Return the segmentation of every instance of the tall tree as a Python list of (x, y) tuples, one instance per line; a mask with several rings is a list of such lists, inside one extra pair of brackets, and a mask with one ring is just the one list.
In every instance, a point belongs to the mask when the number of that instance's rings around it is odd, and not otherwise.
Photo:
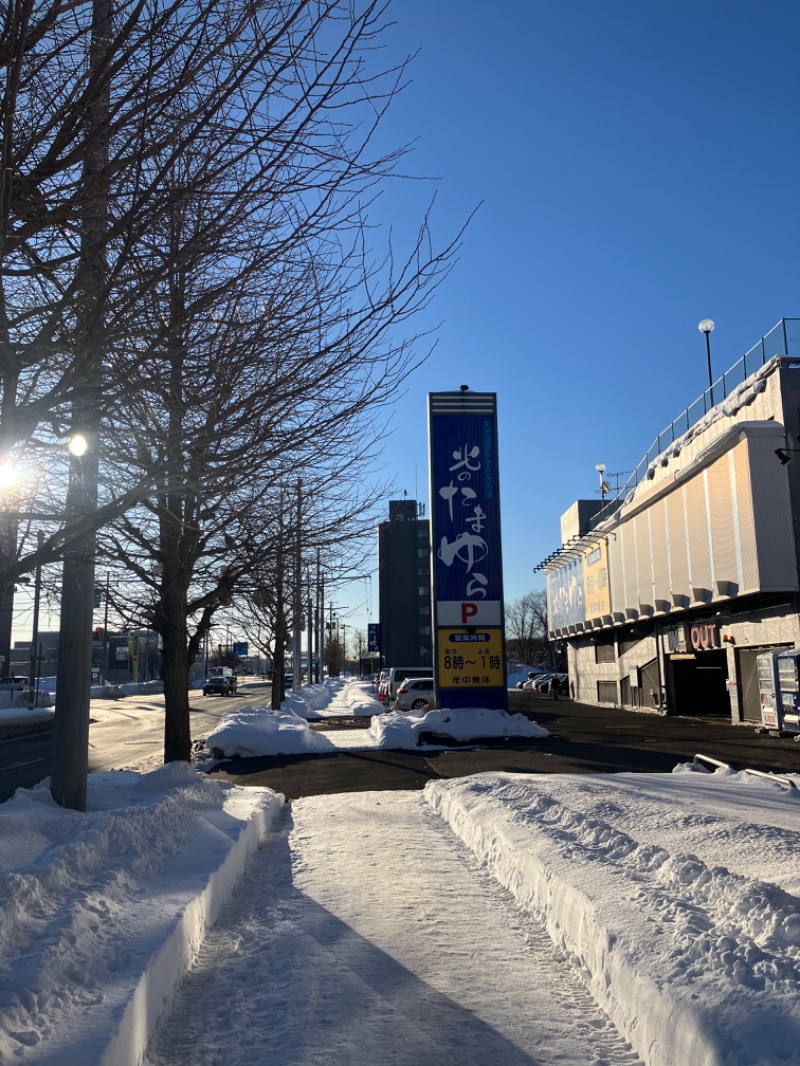
[(509, 654), (513, 655), (522, 663), (528, 665), (551, 664), (551, 653), (547, 625), (547, 599), (545, 590), (535, 590), (527, 593), (517, 600), (507, 603), (505, 613), (506, 637)]

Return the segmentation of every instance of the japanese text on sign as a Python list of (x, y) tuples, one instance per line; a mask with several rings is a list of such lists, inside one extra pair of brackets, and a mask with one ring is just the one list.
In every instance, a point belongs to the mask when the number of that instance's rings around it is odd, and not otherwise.
[(443, 688), (504, 685), (504, 678), (501, 629), (494, 629), (475, 633), (465, 630), (443, 630), (439, 632), (438, 647), (439, 683)]

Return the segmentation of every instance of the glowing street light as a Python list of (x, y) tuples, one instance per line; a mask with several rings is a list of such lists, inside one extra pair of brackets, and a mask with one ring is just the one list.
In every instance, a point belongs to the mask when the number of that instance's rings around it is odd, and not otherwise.
[(87, 439), (82, 433), (75, 433), (70, 439), (68, 445), (68, 449), (73, 456), (80, 458), (87, 454), (89, 444)]
[(0, 490), (8, 490), (12, 489), (17, 485), (19, 478), (18, 470), (15, 464), (9, 459), (4, 462), (0, 463)]

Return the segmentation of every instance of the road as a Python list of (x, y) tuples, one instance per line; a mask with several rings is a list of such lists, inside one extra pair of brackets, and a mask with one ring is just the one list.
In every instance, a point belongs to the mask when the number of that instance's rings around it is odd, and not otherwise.
[[(89, 771), (127, 768), (145, 771), (154, 769), (163, 763), (164, 707), (163, 696), (131, 697), (118, 700), (92, 700), (89, 739)], [(18, 787), (30, 787), (50, 775), (52, 755), (52, 731), (48, 729), (28, 734), (0, 739), (0, 802), (7, 800)], [(205, 697), (196, 689), (190, 693), (192, 739), (202, 739), (214, 728), (222, 715), (256, 696), (260, 700), (269, 700), (272, 687), (266, 682), (247, 681), (235, 696), (224, 698), (215, 696)]]
[[(800, 744), (789, 738), (757, 737), (750, 726), (736, 726), (719, 718), (668, 717), (579, 704), (565, 698), (556, 702), (535, 693), (510, 691), (510, 711), (526, 713), (552, 734), (546, 741), (515, 741), (474, 748), (465, 747), (429, 752), (401, 751), (366, 751), (326, 756), (317, 755), (275, 756), (226, 760), (213, 773), (238, 785), (270, 787), (290, 798), (360, 791), (421, 789), (429, 779), (455, 777), (491, 770), (527, 773), (608, 773), (631, 772), (668, 773), (679, 763), (690, 761), (696, 753), (711, 755), (739, 769), (747, 767), (767, 771), (800, 773)], [(89, 770), (118, 768), (153, 769), (162, 763), (163, 735), (163, 697), (130, 698), (120, 701), (92, 701)], [(0, 741), (0, 803), (19, 787), (29, 787), (50, 774), (51, 742), (49, 733)], [(271, 689), (267, 683), (248, 681), (235, 698), (207, 697), (192, 691), (192, 738), (199, 739), (209, 734), (222, 714), (255, 698), (268, 700)], [(369, 718), (319, 722), (313, 728), (366, 728)]]
[(734, 725), (722, 718), (665, 716), (580, 704), (564, 698), (556, 701), (532, 692), (510, 690), (509, 711), (526, 714), (552, 734), (546, 740), (517, 740), (478, 747), (456, 747), (438, 751), (366, 751), (332, 755), (303, 755), (232, 759), (219, 764), (214, 773), (239, 785), (266, 786), (284, 794), (290, 800), (303, 797), (356, 791), (422, 789), (428, 780), (463, 776), (485, 771), (532, 773), (614, 773), (627, 772), (670, 773), (677, 764), (691, 762), (695, 753), (710, 755), (738, 769), (800, 773), (800, 744), (790, 738), (756, 737), (752, 726)]

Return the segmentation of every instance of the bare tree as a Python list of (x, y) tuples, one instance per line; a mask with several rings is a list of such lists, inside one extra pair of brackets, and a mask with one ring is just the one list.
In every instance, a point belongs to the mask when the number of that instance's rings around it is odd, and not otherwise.
[[(91, 436), (102, 438), (97, 504), (63, 520), (63, 495), (50, 497), (53, 519), (42, 547), (26, 553), (9, 540), (0, 565), (0, 589), (42, 560), (51, 560), (101, 527), (101, 550), (128, 575), (116, 587), (119, 610), (158, 628), (164, 645), (167, 715), (165, 759), (189, 758), (187, 666), (215, 613), (248, 585), (276, 546), (269, 533), (258, 536), (258, 510), (265, 491), (272, 496), (264, 528), (275, 530), (275, 497), (287, 480), (308, 469), (342, 479), (355, 478), (382, 433), (380, 412), (423, 355), (408, 325), (450, 269), (457, 243), (433, 250), (426, 216), (402, 253), (390, 244), (380, 253), (370, 227), (370, 206), (404, 151), (373, 151), (376, 132), (405, 78), (405, 63), (382, 69), (375, 61), (388, 21), (384, 0), (251, 0), (119, 0), (99, 34), (93, 20), (103, 0), (81, 7), (50, 0), (6, 0), (0, 60), (8, 74), (0, 107), (4, 134), (0, 197), (0, 445), (18, 458), (57, 448), (85, 414)], [(98, 219), (90, 265), (87, 260), (83, 220)]]
[[(374, 126), (397, 91), (399, 71), (367, 73), (366, 61), (384, 26), (381, 4), (293, 5), (293, 19), (274, 3), (253, 4), (247, 21), (232, 2), (231, 21), (239, 20), (240, 38), (226, 38), (226, 59), (207, 91), (220, 102), (207, 123), (169, 170), (171, 195), (154, 231), (161, 236), (140, 256), (144, 275), (155, 278), (137, 339), (142, 354), (129, 377), (137, 389), (116, 414), (114, 461), (137, 482), (150, 478), (158, 488), (144, 506), (121, 520), (113, 547), (141, 577), (158, 570), (153, 622), (163, 638), (167, 716), (165, 759), (186, 759), (190, 752), (187, 669), (192, 649), (213, 615), (258, 570), (269, 543), (256, 535), (254, 521), (265, 486), (276, 494), (299, 471), (312, 470), (350, 484), (383, 432), (376, 417), (415, 363), (412, 340), (397, 331), (427, 300), (448, 269), (456, 246), (431, 251), (426, 218), (402, 261), (390, 247), (382, 261), (371, 259), (365, 208), (394, 160), (368, 154)], [(372, 119), (363, 131), (351, 124), (370, 104)], [(176, 102), (175, 139), (185, 109)], [(190, 618), (199, 611), (200, 623), (191, 635)]]
[(543, 589), (527, 593), (517, 600), (506, 605), (505, 617), (507, 646), (509, 654), (514, 656), (523, 664), (534, 666), (541, 663), (550, 664), (551, 660), (547, 626), (547, 604), (546, 593)]

